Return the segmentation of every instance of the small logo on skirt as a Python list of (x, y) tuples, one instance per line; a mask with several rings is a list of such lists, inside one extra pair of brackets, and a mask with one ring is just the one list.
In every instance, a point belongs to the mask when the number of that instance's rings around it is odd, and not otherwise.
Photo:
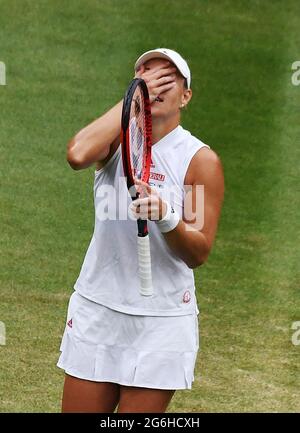
[(71, 329), (72, 327), (72, 319), (70, 319), (67, 323), (67, 324)]
[(183, 298), (183, 302), (185, 303), (189, 303), (191, 299), (191, 294), (189, 290), (188, 290), (184, 292)]

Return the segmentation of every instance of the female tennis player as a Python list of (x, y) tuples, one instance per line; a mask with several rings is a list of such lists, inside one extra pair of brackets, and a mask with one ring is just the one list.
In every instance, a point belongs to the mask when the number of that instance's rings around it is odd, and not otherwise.
[[(136, 179), (136, 186), (144, 191), (144, 196), (131, 203), (124, 177), (120, 145), (122, 101), (78, 133), (68, 144), (67, 159), (73, 170), (83, 169), (95, 164), (94, 194), (95, 210), (95, 223), (94, 232), (70, 300), (58, 366), (66, 371), (61, 411), (66, 412), (165, 412), (176, 390), (191, 389), (194, 378), (194, 370), (199, 347), (198, 316), (193, 270), (207, 260), (215, 237), (223, 200), (224, 186), (222, 167), (218, 156), (209, 147), (180, 126), (181, 110), (187, 106), (192, 96), (190, 70), (185, 60), (175, 51), (168, 49), (155, 49), (142, 54), (135, 63), (135, 76), (143, 79), (148, 87), (152, 118), (152, 160), (149, 184)], [(139, 289), (136, 226), (135, 218), (148, 219), (151, 255), (153, 296), (142, 296)], [(104, 218), (110, 205), (116, 212), (116, 217)], [(109, 200), (105, 201), (105, 192), (110, 191)]]

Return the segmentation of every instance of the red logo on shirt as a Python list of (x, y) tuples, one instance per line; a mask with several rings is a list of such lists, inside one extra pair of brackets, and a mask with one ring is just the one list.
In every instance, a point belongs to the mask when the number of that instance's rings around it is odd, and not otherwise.
[(165, 175), (157, 173), (151, 172), (150, 173), (150, 179), (154, 180), (163, 181), (164, 181), (165, 177)]
[(183, 302), (185, 303), (189, 303), (191, 299), (191, 294), (189, 290), (185, 291), (185, 292), (183, 296)]
[(67, 323), (67, 327), (68, 325), (71, 329), (72, 327), (72, 319), (70, 319)]

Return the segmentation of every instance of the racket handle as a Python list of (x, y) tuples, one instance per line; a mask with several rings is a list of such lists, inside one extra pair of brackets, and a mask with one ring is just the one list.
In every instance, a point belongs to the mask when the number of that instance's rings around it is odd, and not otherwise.
[(149, 235), (142, 237), (138, 236), (138, 263), (139, 267), (140, 287), (140, 294), (144, 296), (149, 296), (153, 295), (152, 278), (151, 267), (150, 244), (149, 239)]

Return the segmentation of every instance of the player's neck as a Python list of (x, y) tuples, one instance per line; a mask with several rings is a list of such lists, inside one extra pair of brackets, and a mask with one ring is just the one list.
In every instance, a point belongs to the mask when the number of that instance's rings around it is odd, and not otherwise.
[(178, 126), (180, 122), (180, 117), (176, 117), (176, 119), (172, 118), (167, 120), (165, 118), (163, 119), (152, 119), (152, 144), (154, 144), (160, 140)]

